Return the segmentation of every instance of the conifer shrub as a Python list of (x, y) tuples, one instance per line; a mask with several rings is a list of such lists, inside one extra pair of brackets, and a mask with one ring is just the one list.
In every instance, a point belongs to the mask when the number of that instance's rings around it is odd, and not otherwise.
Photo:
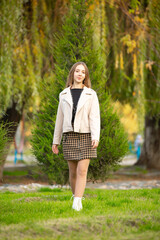
[(88, 178), (92, 180), (92, 181), (101, 180), (103, 181), (106, 180), (110, 172), (110, 170), (113, 170), (117, 168), (117, 166), (128, 151), (128, 144), (127, 135), (121, 122), (119, 118), (112, 105), (111, 97), (106, 93), (105, 95), (105, 99), (101, 100), (100, 98), (100, 103), (101, 125), (101, 132), (99, 145), (97, 149), (97, 159), (91, 159), (89, 167), (88, 176)]
[[(38, 165), (40, 166), (47, 176), (50, 184), (54, 184), (55, 183), (60, 184), (62, 185), (67, 183), (68, 181), (68, 166), (67, 162), (63, 159), (62, 147), (60, 144), (59, 149), (59, 154), (57, 155), (53, 154), (52, 149), (53, 135), (56, 117), (57, 107), (58, 109), (58, 101), (55, 96), (54, 92), (53, 90), (52, 95), (50, 92), (46, 92), (46, 96), (47, 102), (43, 102), (41, 106), (40, 111), (35, 114), (33, 121), (33, 126), (31, 139), (30, 139), (32, 147), (32, 152), (36, 157)], [(45, 90), (45, 85), (43, 85), (43, 86)]]

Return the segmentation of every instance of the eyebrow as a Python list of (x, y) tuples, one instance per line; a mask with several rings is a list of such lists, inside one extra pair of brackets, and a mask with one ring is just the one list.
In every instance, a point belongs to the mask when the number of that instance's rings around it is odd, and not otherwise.
[[(77, 70), (81, 70), (82, 69), (75, 69)], [(82, 70), (83, 71), (85, 72), (85, 70)]]

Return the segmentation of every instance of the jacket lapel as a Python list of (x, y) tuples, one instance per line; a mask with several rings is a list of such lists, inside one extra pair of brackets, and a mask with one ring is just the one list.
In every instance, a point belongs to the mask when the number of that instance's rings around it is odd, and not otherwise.
[[(90, 97), (92, 94), (92, 93), (91, 89), (86, 87), (85, 85), (83, 89), (83, 90), (80, 96), (77, 107), (77, 112), (82, 108), (85, 103)], [(70, 104), (71, 108), (73, 107), (73, 102), (71, 94), (70, 87), (66, 88), (62, 93), (62, 96), (65, 100), (66, 101)]]
[(64, 90), (63, 91), (61, 95), (62, 95), (63, 99), (65, 99), (65, 101), (69, 103), (71, 107), (73, 106), (72, 95), (71, 97), (70, 87), (69, 87)]
[(91, 89), (88, 88), (84, 86), (84, 88), (80, 96), (77, 107), (77, 112), (81, 109), (86, 102), (91, 96), (92, 94)]

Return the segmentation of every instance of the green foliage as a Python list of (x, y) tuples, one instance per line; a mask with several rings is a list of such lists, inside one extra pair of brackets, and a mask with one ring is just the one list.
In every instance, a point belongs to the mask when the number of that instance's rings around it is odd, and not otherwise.
[(63, 158), (61, 145), (59, 148), (60, 151), (58, 155), (53, 155), (51, 148), (55, 122), (58, 102), (58, 97), (59, 93), (65, 86), (67, 76), (71, 67), (75, 62), (84, 61), (87, 65), (89, 69), (92, 84), (92, 88), (96, 90), (99, 98), (101, 109), (101, 120), (102, 122), (100, 144), (98, 150), (98, 160), (92, 160), (89, 170), (89, 175), (92, 180), (101, 179), (103, 180), (107, 175), (108, 170), (119, 162), (121, 157), (126, 153), (128, 147), (127, 143), (127, 139), (122, 126), (117, 116), (113, 111), (110, 97), (106, 91), (106, 84), (107, 78), (105, 74), (105, 61), (101, 54), (101, 48), (95, 49), (93, 45), (93, 33), (91, 21), (89, 17), (89, 6), (87, 5), (85, 0), (79, 0), (77, 1), (73, 0), (68, 14), (65, 19), (61, 34), (56, 35), (52, 44), (51, 49), (56, 63), (55, 66), (55, 77), (51, 83), (44, 84), (43, 91), (47, 90), (45, 100), (40, 109), (40, 112), (36, 115), (34, 125), (35, 126), (32, 132), (33, 136), (31, 141), (33, 152), (37, 159), (37, 160), (47, 174), (50, 180), (52, 179), (58, 183), (63, 184), (68, 181), (68, 168), (67, 163)]
[(160, 36), (160, 6), (159, 1), (155, 0), (153, 0), (149, 2), (149, 19), (150, 36), (149, 40), (147, 42), (147, 64), (145, 84), (145, 96), (146, 102), (145, 106), (146, 110), (148, 116), (153, 117), (153, 116), (159, 119), (160, 119), (160, 100), (159, 102), (160, 96), (160, 67), (159, 69), (160, 63), (160, 40), (159, 42)]
[(137, 6), (137, 0), (130, 1), (126, 1), (126, 5), (122, 3), (119, 7), (119, 1), (114, 1), (114, 7), (110, 5), (110, 1), (107, 0), (106, 8), (107, 28), (108, 29), (106, 39), (109, 46), (108, 65), (110, 72), (109, 78), (107, 84), (109, 90), (114, 100), (118, 100), (122, 103), (128, 103), (135, 104), (136, 99), (133, 95), (134, 90), (136, 86), (136, 80), (134, 77), (133, 66), (132, 53), (128, 53), (128, 49), (132, 49), (133, 45), (134, 45), (132, 40), (133, 38), (135, 29), (133, 29), (132, 22), (130, 19), (128, 20), (124, 12), (127, 10), (126, 6), (130, 5), (135, 8), (132, 9), (134, 13)]
[(57, 93), (64, 89), (66, 81), (67, 76), (70, 69), (75, 62), (82, 61), (86, 63), (90, 71), (90, 75), (92, 82), (92, 84), (95, 88), (101, 79), (105, 70), (103, 64), (103, 60), (100, 54), (101, 49), (95, 50), (93, 44), (93, 31), (92, 24), (91, 20), (89, 16), (90, 12), (89, 11), (89, 5), (91, 1), (80, 0), (76, 1), (72, 0), (70, 5), (70, 9), (64, 21), (66, 23), (62, 25), (62, 30), (60, 33), (54, 34), (52, 43), (51, 44), (51, 49), (55, 62), (55, 77), (58, 81), (54, 82), (57, 86)]
[(58, 155), (53, 154), (52, 151), (52, 145), (54, 128), (56, 117), (55, 113), (56, 113), (58, 106), (58, 102), (56, 98), (55, 97), (54, 91), (48, 92), (50, 91), (47, 92), (45, 88), (45, 83), (42, 85), (46, 95), (47, 102), (43, 102), (40, 110), (35, 116), (33, 121), (33, 125), (34, 127), (32, 131), (32, 135), (31, 139), (32, 149), (33, 154), (36, 156), (38, 165), (39, 165), (46, 174), (48, 177), (49, 183), (52, 184), (56, 182), (63, 185), (64, 184), (68, 181), (68, 167), (67, 162), (63, 160), (62, 149), (61, 145), (58, 151), (60, 151)]
[[(140, 4), (141, 3), (137, 0), (131, 0), (130, 2), (130, 6), (132, 10), (138, 10), (138, 8)], [(131, 12), (135, 13), (132, 11), (131, 11)]]
[[(122, 103), (131, 103), (137, 109), (139, 121), (142, 122), (141, 117), (144, 123), (144, 111), (147, 116), (159, 118), (160, 110), (160, 104), (159, 100), (160, 92), (160, 72), (159, 68), (160, 62), (160, 5), (158, 0), (145, 1), (131, 0), (132, 1), (126, 0), (124, 5), (121, 1), (114, 1), (114, 7), (109, 4), (106, 4), (107, 26), (108, 26), (107, 39), (109, 45), (110, 51), (108, 59), (109, 67), (111, 71), (110, 72), (109, 80), (107, 84), (110, 91), (114, 99), (118, 99)], [(110, 1), (106, 2), (110, 4)]]
[(7, 151), (6, 146), (7, 148), (7, 143), (9, 142), (8, 131), (7, 124), (1, 123), (0, 124), (0, 166), (4, 161), (4, 156)]
[[(15, 14), (15, 7), (13, 1), (9, 2), (11, 3), (9, 4), (5, 1), (1, 1), (0, 8), (0, 13), (1, 17), (0, 21), (1, 31), (0, 35), (1, 34), (0, 51), (0, 66), (1, 64), (0, 72), (0, 116), (6, 109), (6, 108), (10, 103), (10, 98), (12, 94), (12, 85), (13, 81), (12, 76), (12, 60), (13, 48), (12, 46), (14, 42), (15, 44), (15, 36), (12, 31), (15, 31), (15, 19), (17, 18), (17, 14)], [(3, 36), (2, 38), (2, 34), (3, 32)]]
[(37, 96), (39, 96), (39, 85), (40, 81), (43, 77), (48, 78), (52, 67), (51, 66), (49, 49), (48, 45), (50, 32), (52, 32), (51, 25), (49, 21), (49, 14), (52, 15), (52, 11), (48, 12), (47, 6), (45, 1), (34, 1), (12, 0), (2, 0), (0, 6), (0, 35), (1, 39), (0, 44), (0, 66), (1, 64), (0, 73), (0, 119), (6, 111), (6, 109), (12, 107), (13, 102), (16, 103), (16, 109), (20, 112), (24, 107), (28, 112), (30, 107), (34, 108), (36, 105)]
[(117, 164), (121, 162), (123, 156), (127, 153), (128, 149), (128, 147), (127, 134), (126, 134), (118, 116), (111, 105), (111, 100), (109, 95), (105, 94), (104, 94), (102, 99), (101, 100), (101, 131), (100, 142), (98, 148), (98, 158), (93, 160), (91, 160), (88, 174), (90, 179), (95, 180), (102, 179), (100, 180), (105, 180), (109, 171), (117, 166)]

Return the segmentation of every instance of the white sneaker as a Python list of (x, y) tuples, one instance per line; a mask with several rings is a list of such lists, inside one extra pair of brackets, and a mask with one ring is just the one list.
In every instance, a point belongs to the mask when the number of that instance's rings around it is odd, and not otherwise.
[(74, 197), (74, 199), (73, 203), (72, 208), (76, 210), (76, 211), (80, 211), (83, 207), (82, 206), (82, 199), (86, 199), (84, 197), (80, 198), (82, 197)]
[(74, 197), (72, 208), (77, 211), (80, 211), (82, 209), (81, 198), (79, 197)]
[(80, 211), (83, 207), (82, 206), (82, 200), (86, 199), (83, 197), (81, 198), (80, 199), (79, 203), (80, 207)]

